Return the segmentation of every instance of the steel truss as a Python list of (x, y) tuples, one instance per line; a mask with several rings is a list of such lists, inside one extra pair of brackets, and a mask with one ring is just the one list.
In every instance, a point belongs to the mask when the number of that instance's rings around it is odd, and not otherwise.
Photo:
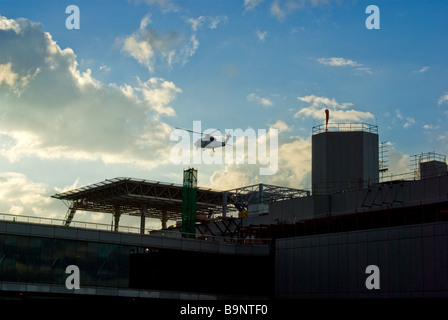
[[(117, 215), (125, 214), (138, 216), (142, 216), (142, 211), (144, 217), (173, 220), (179, 220), (182, 216), (182, 185), (178, 184), (130, 178), (113, 178), (97, 183), (54, 195), (51, 197), (64, 201), (69, 209), (66, 219), (66, 225), (70, 224), (76, 210), (110, 213)], [(197, 187), (197, 212), (198, 218), (206, 218), (212, 212), (221, 211), (222, 207), (222, 192), (207, 188)]]
[(286, 200), (299, 197), (310, 196), (310, 191), (308, 190), (297, 189), (272, 185), (266, 184), (255, 184), (249, 186), (228, 190), (223, 192), (223, 203), (224, 217), (227, 210), (233, 211), (236, 208), (239, 212), (242, 208), (247, 209), (249, 204), (266, 204), (270, 202)]

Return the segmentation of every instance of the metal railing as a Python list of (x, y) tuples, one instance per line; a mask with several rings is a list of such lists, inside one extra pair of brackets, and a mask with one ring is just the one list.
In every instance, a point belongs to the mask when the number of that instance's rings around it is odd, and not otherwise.
[(317, 125), (312, 128), (312, 134), (318, 134), (324, 132), (349, 132), (353, 131), (353, 132), (357, 131), (373, 133), (378, 134), (378, 126), (365, 123), (328, 123), (328, 125), (324, 124)]
[(365, 180), (361, 180), (356, 182), (350, 181), (333, 181), (333, 183), (329, 183), (313, 184), (313, 193), (315, 194), (334, 193), (351, 191), (355, 191), (365, 189), (373, 186), (395, 182), (399, 182), (412, 181), (418, 180), (418, 176), (416, 172), (406, 172), (406, 173), (383, 175), (378, 178), (380, 179)]
[[(114, 225), (84, 221), (72, 221), (70, 226), (63, 226), (64, 219), (30, 216), (8, 214), (4, 213), (0, 213), (0, 221), (5, 221), (35, 224), (56, 226), (64, 228), (79, 228), (84, 229), (104, 231), (126, 233), (137, 234), (141, 234), (141, 228), (132, 226), (123, 226), (119, 225), (117, 231), (114, 231)], [(225, 243), (246, 244), (254, 244), (267, 245), (271, 244), (272, 239), (268, 238), (262, 238), (258, 239), (229, 237), (218, 236), (205, 234), (197, 234), (185, 233), (178, 230), (155, 229), (145, 228), (144, 231), (144, 235), (172, 238), (186, 238)]]

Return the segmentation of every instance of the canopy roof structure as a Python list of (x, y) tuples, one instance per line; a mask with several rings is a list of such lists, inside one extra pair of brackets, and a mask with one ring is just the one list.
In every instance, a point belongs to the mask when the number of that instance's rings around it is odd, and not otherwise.
[[(141, 232), (144, 233), (145, 218), (154, 218), (162, 220), (162, 228), (166, 227), (167, 220), (182, 220), (183, 185), (140, 179), (118, 177), (53, 195), (52, 198), (63, 200), (69, 209), (65, 218), (64, 225), (69, 226), (77, 210), (84, 211), (111, 213), (115, 219), (115, 230), (118, 230), (119, 218), (123, 214), (141, 217)], [(247, 209), (250, 203), (265, 203), (310, 195), (309, 191), (263, 184), (258, 184), (250, 186), (224, 191), (220, 191), (208, 188), (197, 187), (196, 206), (196, 221), (203, 221), (209, 219), (212, 214), (219, 214), (226, 219), (228, 210), (232, 211), (243, 208)]]
[[(69, 208), (65, 224), (69, 225), (74, 215), (77, 210), (110, 213), (116, 215), (116, 225), (121, 214), (158, 218), (164, 220), (177, 220), (182, 218), (182, 192), (183, 186), (179, 184), (169, 183), (139, 179), (118, 177), (118, 178), (110, 179), (97, 183), (61, 193), (51, 196), (65, 202)], [(204, 218), (211, 213), (221, 212), (223, 200), (222, 192), (207, 188), (197, 187), (197, 215), (198, 219)]]

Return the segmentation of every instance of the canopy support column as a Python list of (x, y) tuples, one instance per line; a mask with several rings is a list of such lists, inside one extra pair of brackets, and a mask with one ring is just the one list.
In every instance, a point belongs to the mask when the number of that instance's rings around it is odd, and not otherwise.
[(167, 224), (168, 216), (167, 211), (166, 209), (162, 209), (162, 216), (161, 221), (162, 225), (162, 229), (166, 229), (167, 228)]
[(119, 204), (115, 204), (114, 207), (114, 231), (118, 231), (119, 225), (120, 216), (121, 216), (120, 206)]
[(144, 234), (145, 232), (145, 217), (147, 209), (147, 205), (146, 203), (142, 203), (141, 208), (141, 213), (140, 230), (140, 234)]

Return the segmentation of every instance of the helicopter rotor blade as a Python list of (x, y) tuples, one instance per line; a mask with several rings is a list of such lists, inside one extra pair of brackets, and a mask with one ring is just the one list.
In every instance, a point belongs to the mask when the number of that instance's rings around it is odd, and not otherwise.
[(191, 130), (178, 127), (175, 127), (175, 129), (183, 130), (186, 131), (199, 134), (203, 135), (210, 136), (215, 132), (219, 130), (220, 129), (216, 129), (210, 133), (207, 133), (199, 132)]
[(194, 133), (201, 134), (202, 136), (203, 133), (202, 132), (198, 132), (191, 130), (186, 129), (177, 127), (174, 128), (177, 129), (182, 130)]
[(219, 130), (220, 129), (216, 129), (210, 133), (207, 134), (210, 135), (211, 135), (215, 132)]

